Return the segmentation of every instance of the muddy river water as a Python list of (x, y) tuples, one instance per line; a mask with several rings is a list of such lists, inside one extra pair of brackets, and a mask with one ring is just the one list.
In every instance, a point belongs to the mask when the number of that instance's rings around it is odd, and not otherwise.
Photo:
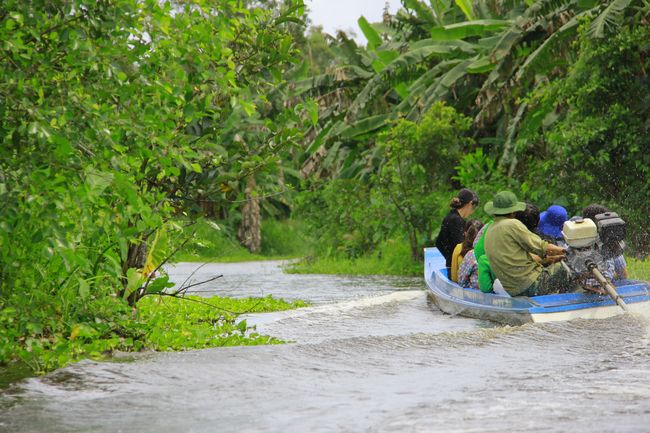
[[(505, 327), (482, 321), (445, 315), (428, 302), (422, 278), (358, 277), (283, 274), (279, 262), (237, 264), (211, 264), (200, 269), (192, 278), (200, 280), (218, 273), (225, 276), (201, 287), (202, 295), (267, 296), (309, 300), (314, 306), (294, 311), (247, 316), (248, 323), (257, 325), (257, 331), (293, 342), (283, 345), (211, 349), (180, 353), (151, 353), (120, 362), (82, 362), (42, 377), (23, 380), (0, 393), (0, 432), (236, 432), (527, 432), (650, 432), (650, 318), (626, 315), (610, 319)], [(180, 264), (168, 269), (174, 280), (182, 283), (196, 268), (195, 264)]]

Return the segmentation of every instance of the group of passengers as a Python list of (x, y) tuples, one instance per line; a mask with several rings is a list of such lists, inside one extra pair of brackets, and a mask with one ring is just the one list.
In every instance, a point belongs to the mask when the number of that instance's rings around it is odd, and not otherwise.
[[(478, 194), (468, 189), (462, 189), (451, 201), (451, 210), (443, 220), (436, 245), (445, 258), (450, 279), (463, 287), (476, 289), (486, 293), (496, 293), (513, 296), (535, 296), (544, 294), (574, 291), (583, 288), (600, 292), (600, 287), (597, 279), (584, 277), (579, 282), (572, 278), (567, 268), (560, 263), (565, 256), (567, 246), (562, 235), (563, 224), (568, 220), (567, 209), (555, 204), (542, 213), (534, 204), (519, 201), (514, 193), (503, 190), (484, 206), (484, 211), (494, 219), (485, 224), (476, 219), (468, 219), (479, 205)], [(610, 280), (627, 278), (625, 259), (622, 255), (612, 260), (608, 260), (601, 272)], [(594, 219), (596, 215), (607, 212), (608, 208), (593, 204), (582, 210), (582, 217)]]

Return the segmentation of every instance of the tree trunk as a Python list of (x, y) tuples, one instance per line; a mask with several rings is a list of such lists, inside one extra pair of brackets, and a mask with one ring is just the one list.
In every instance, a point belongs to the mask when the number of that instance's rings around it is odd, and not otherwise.
[[(122, 280), (123, 288), (118, 293), (121, 298), (126, 294), (128, 280), (126, 276), (128, 269), (133, 268), (138, 269), (142, 269), (145, 265), (147, 257), (147, 243), (146, 239), (138, 239), (128, 245), (127, 259), (122, 264)], [(127, 299), (129, 305), (134, 306), (141, 297), (139, 290), (135, 290)]]
[(411, 252), (411, 256), (413, 261), (418, 261), (421, 257), (421, 253), (422, 255), (421, 249), (418, 243), (417, 234), (417, 233), (414, 229), (410, 229), (409, 232), (409, 240)]
[(241, 222), (238, 231), (238, 238), (241, 244), (245, 247), (252, 253), (258, 253), (261, 248), (261, 217), (259, 199), (255, 191), (256, 183), (254, 176), (249, 176), (245, 192), (245, 202), (241, 209)]

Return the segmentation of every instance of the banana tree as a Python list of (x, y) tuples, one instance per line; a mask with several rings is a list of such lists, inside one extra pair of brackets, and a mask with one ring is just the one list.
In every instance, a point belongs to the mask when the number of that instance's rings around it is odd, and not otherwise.
[(474, 124), (477, 136), (497, 136), (503, 143), (499, 167), (512, 173), (516, 167), (515, 143), (519, 140), (519, 130), (536, 125), (530, 118), (539, 118), (541, 114), (522, 99), (539, 85), (562, 75), (575, 56), (571, 44), (582, 21), (591, 18), (590, 31), (595, 38), (603, 37), (617, 28), (644, 0), (615, 0), (607, 2), (588, 0), (552, 0), (496, 2), (431, 1), (430, 6), (418, 0), (403, 0), (404, 8), (389, 22), (395, 30), (388, 39), (381, 31), (387, 24), (371, 25), (361, 16), (359, 25), (368, 42), (366, 50), (357, 50), (359, 58), (364, 58), (364, 71), (371, 72), (343, 112), (323, 123), (306, 151), (310, 158), (330, 162), (337, 161), (335, 168), (349, 175), (364, 175), (376, 154), (371, 137), (399, 118), (416, 121), (437, 101), (445, 101), (475, 118)]
[[(358, 23), (368, 42), (366, 50), (354, 46), (350, 58), (356, 60), (356, 64), (348, 64), (340, 68), (354, 68), (356, 81), (346, 82), (325, 76), (313, 79), (309, 92), (322, 97), (352, 89), (354, 97), (341, 100), (334, 110), (329, 103), (322, 107), (320, 122), (306, 151), (307, 156), (304, 174), (308, 175), (325, 167), (336, 175), (363, 176), (376, 169), (377, 153), (373, 145), (373, 136), (399, 118), (416, 121), (437, 101), (471, 101), (480, 87), (479, 77), (493, 67), (486, 58), (496, 42), (491, 36), (512, 25), (509, 19), (482, 18), (465, 2), (435, 2), (431, 8), (415, 0), (404, 1), (405, 9), (387, 23), (371, 24), (362, 16)], [(334, 90), (321, 84), (338, 85)], [(349, 51), (350, 43), (340, 44)]]

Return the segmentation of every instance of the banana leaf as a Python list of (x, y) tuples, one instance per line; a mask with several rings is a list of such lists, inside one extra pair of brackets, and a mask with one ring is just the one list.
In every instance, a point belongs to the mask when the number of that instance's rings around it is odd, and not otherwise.
[(477, 36), (483, 36), (490, 33), (501, 30), (512, 25), (512, 21), (508, 20), (476, 20), (474, 21), (468, 21), (449, 25), (442, 27), (435, 27), (430, 30), (431, 36), (434, 40), (460, 40), (468, 37)]
[(340, 132), (340, 136), (344, 138), (349, 139), (374, 131), (386, 125), (390, 119), (390, 115), (385, 114), (368, 117), (360, 120), (346, 127)]

